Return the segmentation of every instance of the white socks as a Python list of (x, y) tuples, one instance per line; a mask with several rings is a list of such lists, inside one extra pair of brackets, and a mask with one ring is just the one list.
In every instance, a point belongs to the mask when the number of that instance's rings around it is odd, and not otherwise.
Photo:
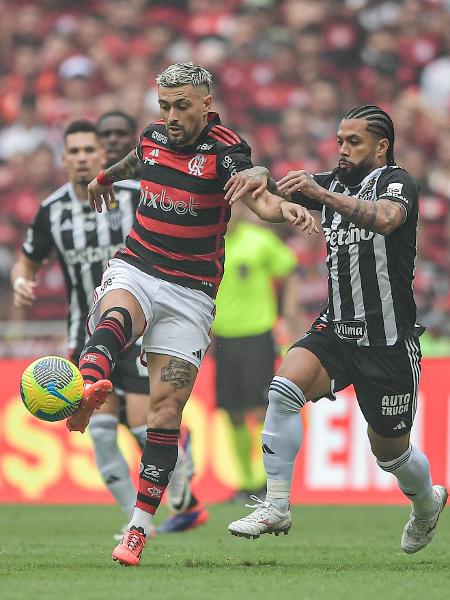
[(129, 519), (133, 513), (136, 497), (136, 491), (131, 480), (128, 465), (123, 456), (117, 444), (117, 431), (118, 419), (115, 415), (101, 414), (91, 416), (89, 428), (90, 434), (93, 442), (96, 462), (97, 466), (104, 481), (109, 490), (116, 500)]
[(135, 507), (133, 514), (129, 523), (126, 529), (130, 529), (132, 526), (136, 527), (141, 527), (143, 530), (145, 535), (148, 536), (152, 528), (152, 514)]
[(433, 491), (428, 459), (417, 447), (410, 445), (407, 451), (402, 455), (393, 461), (383, 462), (377, 460), (378, 465), (384, 470), (393, 474), (397, 478), (398, 484), (403, 493), (411, 500), (413, 512), (414, 516), (418, 519), (427, 520), (434, 516), (436, 512), (436, 504), (434, 491)]
[(266, 414), (262, 436), (262, 447), (264, 464), (268, 479), (266, 500), (270, 502), (283, 513), (287, 512), (289, 505), (289, 495), (293, 472), (294, 462), (301, 445), (303, 431), (300, 410), (307, 401), (303, 393), (291, 380), (276, 375), (271, 382), (268, 396), (269, 402)]

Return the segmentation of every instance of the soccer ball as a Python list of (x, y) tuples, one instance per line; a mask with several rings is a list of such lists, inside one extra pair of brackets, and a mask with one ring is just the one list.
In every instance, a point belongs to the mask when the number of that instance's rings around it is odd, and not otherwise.
[(49, 421), (57, 421), (65, 419), (74, 413), (80, 405), (84, 388), (82, 375), (76, 366), (67, 359), (56, 356), (47, 356), (36, 360), (26, 368), (21, 378), (20, 389), (22, 401), (31, 414), (42, 420)]

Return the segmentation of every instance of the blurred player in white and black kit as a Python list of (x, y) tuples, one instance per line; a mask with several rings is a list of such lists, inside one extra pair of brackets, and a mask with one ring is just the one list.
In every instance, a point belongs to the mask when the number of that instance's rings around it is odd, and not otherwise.
[[(308, 402), (331, 396), (353, 383), (360, 408), (368, 424), (368, 435), (372, 451), (382, 469), (394, 475), (402, 492), (412, 501), (411, 516), (403, 531), (401, 546), (406, 553), (416, 553), (432, 540), (439, 515), (447, 502), (447, 490), (442, 486), (432, 484), (428, 459), (421, 450), (410, 443), (410, 432), (416, 411), (421, 359), (419, 337), (424, 328), (416, 324), (416, 309), (412, 289), (416, 251), (416, 232), (418, 216), (418, 187), (409, 173), (394, 163), (394, 127), (390, 116), (377, 106), (365, 105), (353, 109), (345, 115), (338, 130), (339, 164), (333, 171), (312, 176), (304, 171), (291, 172), (278, 182), (278, 189), (291, 201), (321, 212), (327, 247), (328, 284), (329, 288), (328, 306), (303, 337), (288, 352), (271, 384), (262, 442), (263, 457), (267, 476), (267, 495), (264, 501), (258, 499), (251, 514), (230, 524), (228, 528), (233, 535), (258, 538), (261, 533), (287, 533), (291, 525), (289, 499), (294, 462), (302, 441), (302, 423), (298, 412)], [(238, 174), (229, 184), (228, 195), (233, 203), (252, 188), (256, 196), (265, 186)]]
[[(86, 319), (93, 300), (93, 293), (110, 258), (121, 248), (133, 222), (140, 195), (140, 183), (131, 179), (116, 185), (116, 203), (108, 213), (97, 214), (91, 212), (87, 200), (87, 185), (102, 165), (105, 153), (108, 161), (124, 156), (134, 147), (136, 127), (133, 119), (124, 113), (107, 113), (99, 120), (100, 138), (95, 124), (85, 120), (73, 121), (65, 129), (63, 161), (70, 180), (44, 200), (29, 228), (22, 252), (11, 271), (15, 304), (19, 307), (29, 306), (35, 299), (36, 274), (44, 261), (55, 251), (64, 276), (68, 306), (68, 356), (76, 364), (86, 341)], [(105, 484), (128, 517), (133, 513), (136, 493), (130, 477), (128, 466), (117, 444), (117, 432), (119, 409), (119, 397), (114, 393), (109, 403), (101, 407), (91, 420), (90, 431), (94, 446), (96, 462)], [(126, 422), (141, 447), (146, 443), (146, 417), (149, 398), (149, 388), (146, 370), (140, 363), (140, 346), (135, 344), (119, 357), (113, 375), (115, 390), (125, 397)], [(174, 477), (176, 493), (172, 497), (175, 504), (181, 502), (183, 512), (192, 500), (189, 490), (189, 472), (181, 465), (178, 480), (183, 479), (183, 485)], [(182, 448), (179, 454), (189, 464), (189, 458)]]

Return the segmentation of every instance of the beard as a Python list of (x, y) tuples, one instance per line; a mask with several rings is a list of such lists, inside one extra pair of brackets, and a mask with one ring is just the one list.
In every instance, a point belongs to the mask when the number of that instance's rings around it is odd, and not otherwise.
[(366, 160), (356, 165), (352, 165), (350, 169), (344, 169), (338, 166), (336, 172), (336, 174), (340, 182), (347, 187), (354, 187), (358, 186), (365, 177), (374, 169), (374, 164), (370, 161)]
[(180, 147), (184, 146), (188, 144), (190, 140), (190, 136), (189, 132), (186, 131), (186, 129), (182, 128), (180, 132), (177, 132), (178, 135), (174, 135), (169, 129), (167, 129), (168, 137), (169, 141), (174, 145)]

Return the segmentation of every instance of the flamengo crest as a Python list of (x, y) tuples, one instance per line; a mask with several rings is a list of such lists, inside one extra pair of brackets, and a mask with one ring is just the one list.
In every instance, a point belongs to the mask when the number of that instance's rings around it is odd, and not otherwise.
[(190, 174), (197, 176), (202, 176), (204, 167), (207, 160), (203, 154), (198, 154), (188, 162), (188, 166)]

